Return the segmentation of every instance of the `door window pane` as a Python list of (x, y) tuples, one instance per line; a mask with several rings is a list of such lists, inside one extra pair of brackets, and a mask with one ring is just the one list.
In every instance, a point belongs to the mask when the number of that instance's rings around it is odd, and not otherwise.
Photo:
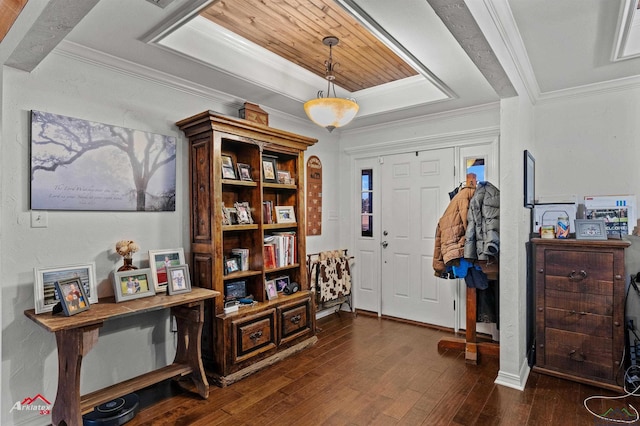
[(366, 237), (373, 237), (373, 214), (372, 193), (373, 189), (372, 174), (371, 168), (366, 170), (362, 170), (361, 175), (361, 236)]
[(482, 182), (486, 181), (485, 174), (485, 168), (486, 166), (484, 158), (466, 158), (465, 161), (467, 182), (471, 176), (475, 182)]

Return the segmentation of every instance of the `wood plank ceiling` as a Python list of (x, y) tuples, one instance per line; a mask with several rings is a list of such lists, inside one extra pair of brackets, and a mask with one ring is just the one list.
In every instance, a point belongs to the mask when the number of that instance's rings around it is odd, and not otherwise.
[(332, 0), (219, 0), (200, 14), (202, 16), (252, 42), (322, 77), (326, 74), (324, 64), (329, 55), (329, 48), (322, 43), (322, 39), (327, 36), (337, 36), (340, 40), (339, 44), (333, 47), (333, 62), (339, 64), (335, 69), (336, 85), (352, 92), (372, 87), (417, 75), (417, 72), (370, 33), (349, 14)]
[(0, 42), (2, 41), (9, 30), (26, 4), (28, 0), (0, 0)]

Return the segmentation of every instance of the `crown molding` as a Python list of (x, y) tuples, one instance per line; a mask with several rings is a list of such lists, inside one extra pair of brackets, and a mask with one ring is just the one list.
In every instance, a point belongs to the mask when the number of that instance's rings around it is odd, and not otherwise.
[(586, 97), (631, 90), (640, 88), (640, 75), (596, 83), (560, 90), (542, 93), (538, 100), (538, 104), (548, 103), (570, 99), (576, 99)]
[(500, 131), (500, 126), (494, 126), (480, 129), (476, 129), (450, 133), (387, 141), (379, 143), (349, 148), (344, 149), (345, 154), (357, 157), (365, 157), (406, 152), (417, 150), (434, 149), (450, 147), (453, 145), (460, 146), (465, 146), (491, 142), (495, 141), (499, 137)]
[(242, 105), (244, 100), (230, 95), (173, 75), (108, 54), (73, 42), (65, 40), (57, 46), (53, 53), (75, 60), (112, 71), (124, 75), (146, 81), (195, 96), (214, 101), (227, 105)]

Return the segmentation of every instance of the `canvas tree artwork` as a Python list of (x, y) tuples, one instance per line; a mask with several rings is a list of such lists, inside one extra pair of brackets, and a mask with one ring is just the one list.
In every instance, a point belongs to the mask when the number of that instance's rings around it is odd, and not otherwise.
[(168, 136), (39, 111), (31, 111), (31, 208), (35, 210), (89, 210), (112, 211), (175, 211), (176, 171), (176, 137)]

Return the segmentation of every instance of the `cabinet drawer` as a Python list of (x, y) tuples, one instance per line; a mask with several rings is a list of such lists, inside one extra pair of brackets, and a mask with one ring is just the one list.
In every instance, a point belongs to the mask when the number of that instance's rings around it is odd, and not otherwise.
[(546, 327), (586, 334), (599, 337), (612, 338), (612, 316), (597, 315), (579, 311), (550, 308), (546, 308)]
[(559, 290), (585, 292), (597, 294), (612, 294), (611, 285), (602, 286), (602, 282), (608, 284), (612, 283), (614, 276), (614, 254), (609, 252), (585, 251), (545, 250), (544, 266), (547, 282), (547, 288), (555, 288)]
[(303, 303), (296, 306), (287, 306), (278, 308), (281, 327), (280, 328), (280, 341), (281, 343), (302, 333), (310, 330), (310, 306), (309, 299)]
[(614, 379), (614, 366), (612, 350), (613, 339), (547, 328), (545, 334), (545, 350), (544, 361), (545, 367), (554, 369), (571, 374), (575, 374), (584, 377), (603, 379), (610, 381)]
[(275, 311), (273, 309), (251, 317), (243, 318), (232, 322), (234, 342), (235, 362), (240, 361), (256, 354), (270, 349), (275, 348), (275, 319), (274, 317)]
[(607, 295), (600, 295), (596, 294), (571, 292), (552, 290), (545, 290), (545, 302), (547, 308), (553, 308), (582, 313), (610, 316), (613, 314), (613, 294)]

